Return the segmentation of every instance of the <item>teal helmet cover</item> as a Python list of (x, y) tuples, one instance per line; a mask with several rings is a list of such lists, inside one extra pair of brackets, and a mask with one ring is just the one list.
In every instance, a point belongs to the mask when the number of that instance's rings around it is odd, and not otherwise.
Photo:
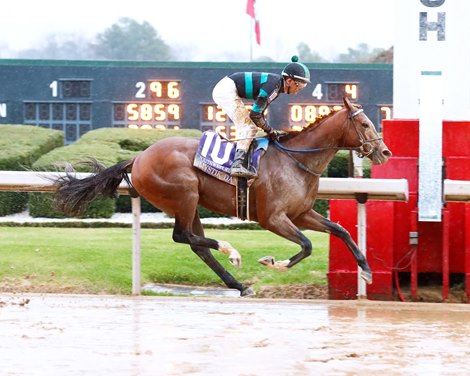
[(284, 76), (302, 82), (311, 83), (310, 78), (310, 73), (308, 68), (303, 64), (299, 62), (297, 56), (292, 56), (291, 60), (292, 62), (286, 65), (282, 72), (282, 76)]

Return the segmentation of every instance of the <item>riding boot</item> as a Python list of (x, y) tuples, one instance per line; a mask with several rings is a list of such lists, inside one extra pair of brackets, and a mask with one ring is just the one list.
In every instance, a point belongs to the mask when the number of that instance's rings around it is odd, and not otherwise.
[(244, 177), (249, 178), (254, 177), (257, 175), (243, 166), (243, 164), (246, 158), (247, 154), (246, 150), (241, 150), (237, 149), (236, 152), (234, 161), (231, 167), (230, 175), (238, 177)]

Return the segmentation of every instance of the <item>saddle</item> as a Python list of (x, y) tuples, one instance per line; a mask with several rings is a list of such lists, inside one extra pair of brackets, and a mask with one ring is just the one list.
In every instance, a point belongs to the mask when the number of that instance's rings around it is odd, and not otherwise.
[[(235, 156), (236, 144), (227, 140), (221, 138), (219, 134), (213, 131), (205, 131), (201, 137), (193, 164), (193, 166), (208, 174), (222, 181), (237, 187), (236, 193), (237, 197), (237, 217), (243, 220), (249, 219), (249, 188), (256, 178), (249, 179), (240, 177), (234, 177), (230, 175), (230, 169)], [(268, 147), (269, 141), (266, 137), (253, 140), (248, 153), (247, 164), (246, 168), (257, 170), (262, 156)]]

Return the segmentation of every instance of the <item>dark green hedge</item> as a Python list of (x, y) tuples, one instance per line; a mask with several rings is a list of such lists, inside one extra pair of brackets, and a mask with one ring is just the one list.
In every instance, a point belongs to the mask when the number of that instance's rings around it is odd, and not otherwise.
[[(133, 224), (123, 223), (102, 222), (96, 221), (92, 222), (78, 221), (59, 221), (55, 222), (26, 222), (22, 223), (12, 222), (2, 222), (2, 226), (7, 227), (46, 227), (69, 228), (131, 228)], [(257, 223), (251, 222), (240, 222), (242, 223), (226, 224), (204, 224), (204, 229), (217, 229), (238, 230), (242, 229), (247, 230), (262, 230), (261, 226)], [(174, 227), (174, 224), (170, 222), (158, 223), (149, 223), (141, 223), (141, 228), (152, 229), (170, 229)]]
[[(135, 130), (120, 128), (102, 128), (89, 132), (73, 145), (63, 146), (63, 132), (31, 126), (0, 125), (0, 170), (20, 170), (31, 169), (47, 171), (56, 170), (62, 171), (67, 163), (71, 163), (77, 171), (88, 172), (80, 162), (91, 156), (108, 166), (131, 158), (141, 151), (160, 139), (172, 136), (199, 137), (201, 132), (197, 130)], [(43, 193), (37, 193), (28, 195), (24, 193), (0, 193), (0, 216), (24, 211), (28, 202), (31, 215), (37, 217), (62, 218), (61, 214), (53, 210), (51, 203), (51, 194)], [(118, 200), (102, 199), (92, 204), (84, 216), (90, 218), (109, 218), (115, 211), (122, 212), (131, 212), (131, 206), (129, 196), (121, 196)], [(332, 161), (324, 175), (331, 177), (348, 177), (349, 152), (339, 152)], [(313, 208), (323, 215), (327, 215), (328, 207), (328, 201), (318, 200)], [(142, 212), (151, 212), (159, 210), (142, 198)], [(201, 218), (223, 216), (200, 207)], [(370, 177), (370, 162), (365, 158), (364, 163), (364, 177)]]
[[(42, 155), (62, 145), (63, 145), (63, 132), (55, 130), (51, 130), (33, 126), (15, 125), (0, 125), (0, 170), (9, 171), (22, 171), (31, 169), (33, 163)], [(8, 215), (24, 211), (27, 207), (28, 197), (27, 193), (9, 192), (0, 192), (0, 216)]]
[[(135, 130), (124, 128), (101, 128), (87, 133), (74, 144), (54, 149), (37, 160), (33, 165), (34, 170), (51, 171), (63, 171), (66, 165), (70, 164), (79, 172), (90, 172), (87, 165), (80, 163), (92, 156), (107, 167), (132, 158), (158, 140), (173, 136), (193, 137), (198, 138), (202, 133), (198, 130)], [(82, 217), (87, 218), (109, 218), (117, 211), (131, 212), (130, 198), (122, 195), (118, 200), (106, 199), (100, 199), (91, 204)], [(33, 217), (59, 218), (61, 214), (55, 211), (51, 206), (50, 194), (43, 194), (30, 195), (29, 205), (30, 213)], [(142, 199), (142, 211), (158, 211), (146, 201)]]
[[(52, 193), (29, 193), (29, 214), (33, 217), (56, 218), (64, 218), (64, 215), (54, 209), (52, 201)], [(115, 200), (108, 198), (101, 198), (92, 202), (84, 214), (79, 218), (110, 218), (115, 213), (116, 205)]]
[(69, 163), (78, 171), (83, 172), (88, 172), (85, 166), (81, 165), (80, 162), (92, 156), (106, 166), (110, 166), (123, 161), (130, 159), (151, 145), (158, 140), (173, 136), (194, 137), (200, 137), (201, 133), (199, 130), (136, 130), (124, 128), (102, 128), (85, 133), (76, 143), (56, 149), (44, 155), (33, 164), (34, 169), (44, 171), (51, 170), (63, 170), (66, 164)]
[[(349, 176), (349, 167), (350, 151), (339, 151), (331, 162), (328, 166), (326, 176), (331, 177), (339, 177), (343, 178)], [(370, 165), (371, 163), (369, 159), (365, 158), (363, 160), (363, 170), (364, 178), (370, 178)]]
[[(121, 213), (128, 213), (132, 212), (132, 205), (130, 196), (126, 195), (121, 195), (115, 200), (116, 202), (116, 210), (114, 211)], [(142, 197), (141, 198), (141, 212), (151, 213), (154, 212), (160, 212), (160, 210), (154, 206)]]
[(63, 145), (64, 140), (62, 131), (45, 129), (40, 127), (21, 125), (0, 125), (0, 170), (9, 171), (18, 171), (30, 169), (33, 163), (43, 155), (56, 148)]
[(23, 192), (0, 192), (0, 216), (4, 216), (22, 212), (26, 209), (28, 200), (28, 194)]

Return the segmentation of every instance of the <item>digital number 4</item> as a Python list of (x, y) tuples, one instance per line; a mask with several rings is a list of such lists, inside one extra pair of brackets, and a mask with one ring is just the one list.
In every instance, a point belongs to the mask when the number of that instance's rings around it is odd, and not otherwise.
[(317, 84), (314, 89), (312, 93), (312, 97), (314, 97), (318, 99), (319, 100), (321, 100), (323, 96), (322, 90), (322, 86), (321, 84)]

